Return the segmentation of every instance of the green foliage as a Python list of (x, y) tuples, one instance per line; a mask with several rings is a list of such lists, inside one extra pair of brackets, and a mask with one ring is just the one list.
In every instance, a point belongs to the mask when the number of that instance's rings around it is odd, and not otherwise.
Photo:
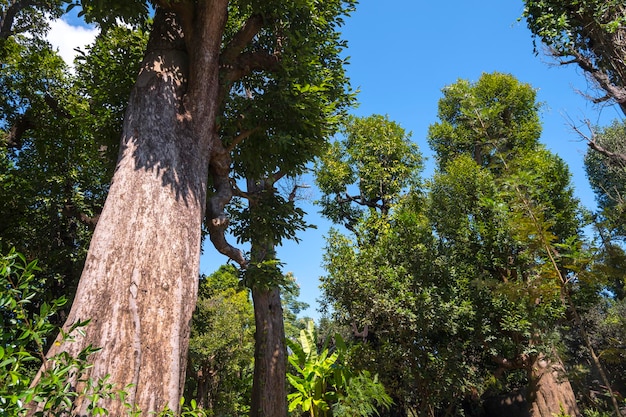
[(309, 307), (309, 304), (298, 300), (300, 293), (300, 288), (295, 277), (292, 272), (288, 272), (285, 276), (284, 282), (281, 288), (281, 302), (284, 307), (283, 312), (285, 332), (285, 337), (290, 338), (296, 338), (304, 327), (308, 321), (304, 318), (299, 319), (298, 316), (301, 312), (303, 310)]
[(313, 321), (309, 321), (307, 328), (302, 330), (297, 343), (291, 340), (287, 340), (287, 344), (293, 353), (289, 357), (289, 361), (298, 374), (288, 374), (287, 378), (296, 391), (288, 395), (290, 413), (297, 410), (307, 413), (312, 417), (325, 416), (367, 416), (378, 415), (381, 408), (388, 409), (392, 402), (376, 375), (372, 377), (368, 371), (362, 371), (356, 374), (349, 368), (346, 357), (347, 348), (339, 333), (334, 336), (335, 349), (332, 353), (329, 348), (324, 346), (319, 353), (316, 343), (316, 336)]
[(87, 23), (96, 23), (104, 29), (107, 29), (116, 25), (120, 21), (127, 24), (142, 24), (148, 17), (149, 13), (155, 2), (142, 0), (118, 1), (90, 0), (64, 0), (68, 5), (65, 11), (69, 11), (78, 6), (81, 8), (78, 16), (83, 17)]
[(273, 186), (270, 190), (265, 190), (254, 197), (254, 203), (244, 206), (243, 202), (238, 200), (230, 207), (231, 219), (231, 233), (236, 236), (238, 242), (259, 242), (268, 241), (280, 245), (284, 239), (290, 239), (299, 242), (298, 233), (312, 226), (304, 221), (305, 212), (300, 208), (296, 206), (295, 202), (281, 195)]
[(213, 274), (201, 278), (198, 300), (193, 318), (188, 358), (189, 363), (185, 393), (186, 397), (193, 399), (191, 405), (193, 410), (196, 406), (213, 415), (244, 415), (249, 410), (254, 348), (254, 318), (248, 290), (240, 286), (237, 270), (231, 266), (223, 266)]
[[(35, 277), (39, 269), (36, 261), (28, 263), (23, 255), (12, 250), (0, 258), (0, 340), (0, 414), (10, 416), (24, 415), (27, 405), (33, 401), (40, 403), (42, 409), (34, 415), (41, 416), (67, 415), (72, 412), (74, 400), (82, 397), (88, 402), (91, 415), (106, 415), (107, 411), (97, 405), (100, 398), (124, 398), (124, 392), (108, 382), (106, 377), (96, 381), (83, 377), (90, 366), (88, 360), (90, 355), (100, 350), (91, 346), (84, 348), (75, 358), (64, 352), (50, 358), (45, 357), (44, 345), (55, 328), (50, 320), (66, 302), (65, 298), (56, 299), (49, 303), (42, 303), (37, 312), (31, 314), (29, 310), (41, 289)], [(89, 321), (76, 322), (66, 331), (62, 331), (56, 343), (71, 342)], [(40, 372), (36, 373), (42, 363), (46, 364)]]
[(321, 201), (323, 215), (337, 223), (342, 223), (351, 229), (356, 225), (366, 209), (380, 211), (385, 215), (397, 201), (400, 194), (418, 183), (418, 174), (422, 167), (422, 158), (415, 143), (410, 141), (410, 136), (396, 123), (389, 120), (387, 116), (374, 115), (365, 118), (349, 117), (345, 119), (342, 133), (344, 138), (330, 145), (326, 152), (316, 163), (316, 182), (323, 194)]
[[(32, 314), (33, 303), (42, 289), (35, 275), (40, 271), (36, 261), (27, 262), (24, 256), (11, 249), (7, 254), (0, 256), (0, 414), (4, 416), (24, 416), (30, 402), (38, 402), (41, 406), (34, 416), (63, 416), (72, 414), (74, 402), (78, 400), (87, 401), (90, 416), (110, 415), (108, 411), (98, 405), (101, 399), (114, 399), (125, 402), (130, 387), (118, 388), (105, 377), (95, 381), (85, 377), (90, 366), (89, 357), (100, 350), (89, 345), (74, 357), (65, 352), (50, 358), (45, 357), (45, 344), (58, 328), (50, 321), (67, 301), (64, 297), (40, 304), (38, 310)], [(86, 320), (75, 324), (60, 334), (55, 343), (72, 342), (90, 321)], [(195, 399), (186, 405), (183, 398), (181, 416), (209, 416), (206, 412), (198, 408)], [(128, 415), (141, 415), (140, 410), (133, 410), (130, 404), (125, 403), (128, 410)], [(158, 416), (174, 416), (166, 408)]]
[(329, 236), (324, 260), (327, 275), (321, 278), (325, 300), (333, 310), (339, 323), (365, 331), (367, 343), (358, 343), (349, 357), (357, 369), (369, 369), (379, 374), (382, 382), (392, 394), (398, 408), (415, 410), (420, 415), (436, 404), (455, 401), (474, 385), (473, 377), (480, 373), (469, 359), (480, 357), (480, 350), (473, 351), (470, 342), (475, 336), (476, 328), (472, 303), (468, 302), (469, 282), (462, 272), (448, 267), (447, 260), (439, 254), (425, 213), (423, 200), (410, 194), (395, 208), (387, 223), (381, 223), (375, 234), (377, 240), (360, 244), (335, 231)]
[[(398, 190), (387, 217), (371, 211), (352, 226), (356, 240), (331, 231), (324, 260), (328, 276), (321, 278), (325, 299), (339, 323), (363, 330), (368, 343), (358, 344), (352, 356), (355, 366), (375, 370), (403, 408), (419, 415), (430, 415), (433, 409), (448, 412), (459, 411), (461, 400), (475, 398), (490, 389), (512, 389), (524, 384), (532, 363), (526, 359), (551, 350), (560, 338), (558, 331), (566, 316), (562, 297), (565, 279), (582, 270), (589, 259), (581, 243), (577, 200), (573, 198), (567, 166), (538, 143), (541, 130), (534, 90), (508, 74), (484, 74), (475, 84), (462, 80), (445, 88), (439, 108), (440, 121), (429, 128), (429, 140), (435, 151), (438, 168), (427, 189)], [(525, 370), (510, 378), (497, 364), (503, 360)], [(346, 183), (353, 171), (333, 162), (335, 177)], [(505, 376), (495, 382), (494, 374)]]
[[(62, 13), (64, 0), (52, 0), (44, 2), (24, 2), (4, 1), (0, 2), (0, 13), (3, 17), (1, 24), (2, 33), (0, 33), (0, 62), (4, 62), (3, 50), (5, 43), (10, 43), (11, 36), (21, 35), (27, 32), (38, 37), (45, 33), (49, 29), (47, 22), (47, 18), (58, 18)], [(9, 16), (15, 12), (11, 22)]]
[(335, 131), (342, 115), (354, 100), (344, 69), (345, 59), (340, 56), (346, 45), (340, 37), (339, 27), (343, 24), (343, 18), (354, 9), (355, 2), (351, 0), (333, 0), (325, 2), (297, 1), (286, 4), (280, 1), (260, 2), (235, 2), (231, 8), (229, 27), (225, 37), (229, 39), (239, 28), (239, 23), (255, 13), (262, 14), (268, 23), (249, 50), (274, 51), (280, 54), (279, 68), (269, 71), (255, 71), (233, 84), (229, 95), (225, 100), (220, 133), (225, 143), (230, 144), (243, 132), (254, 132), (250, 137), (239, 144), (233, 152), (235, 178), (262, 179), (278, 171), (290, 178), (302, 174), (313, 157), (319, 154), (327, 140)]
[(512, 75), (497, 73), (483, 74), (475, 84), (463, 79), (442, 89), (443, 97), (439, 102), (438, 109), (439, 122), (432, 124), (429, 128), (428, 141), (435, 154), (440, 167), (444, 169), (448, 162), (463, 154), (471, 156), (479, 166), (494, 169), (500, 162), (500, 157), (506, 157), (512, 149), (517, 152), (535, 147), (542, 132), (538, 114), (539, 106), (535, 101), (536, 91), (527, 84), (520, 83)]
[[(612, 299), (606, 297), (597, 299), (596, 303), (590, 307), (586, 308), (583, 318), (592, 346), (597, 353), (604, 367), (615, 393), (622, 392), (626, 389), (626, 351), (624, 347), (626, 336), (626, 305), (623, 299)], [(575, 326), (568, 335), (566, 340), (571, 357), (571, 362), (576, 364), (573, 381), (575, 388), (580, 394), (580, 407), (600, 415), (604, 412), (614, 416), (614, 411), (610, 413), (607, 411), (612, 409), (609, 394), (601, 379), (597, 369), (589, 363), (589, 351)]]

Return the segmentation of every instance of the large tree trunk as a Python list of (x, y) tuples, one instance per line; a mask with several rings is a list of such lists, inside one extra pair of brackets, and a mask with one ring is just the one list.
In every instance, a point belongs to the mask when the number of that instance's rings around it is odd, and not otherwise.
[[(226, 0), (215, 0), (198, 6), (196, 25), (206, 31), (194, 30), (195, 43), (205, 42), (190, 58), (186, 51), (191, 42), (185, 38), (174, 14), (157, 10), (151, 37), (143, 64), (129, 102), (124, 124), (119, 160), (105, 205), (95, 230), (73, 305), (66, 322), (65, 329), (79, 320), (92, 319), (83, 336), (77, 336), (76, 342), (55, 344), (48, 353), (49, 357), (63, 351), (75, 354), (90, 344), (103, 349), (88, 359), (93, 365), (86, 376), (96, 379), (109, 375), (116, 388), (128, 390), (127, 402), (142, 410), (143, 415), (168, 407), (177, 412), (183, 388), (191, 317), (196, 302), (202, 223), (204, 212), (211, 140), (215, 140), (214, 125), (217, 108), (219, 47), (226, 14)], [(114, 416), (125, 415), (126, 410), (120, 401), (103, 400), (102, 405)], [(86, 401), (78, 398), (73, 415), (87, 415)], [(201, 21), (208, 16), (214, 21)]]
[(563, 412), (570, 416), (580, 416), (573, 391), (570, 383), (566, 377), (564, 368), (562, 363), (558, 357), (550, 358), (544, 354), (540, 354), (535, 357), (529, 370), (529, 384), (528, 395), (531, 417), (551, 417), (559, 415)]
[(272, 288), (252, 288), (252, 294), (256, 326), (255, 341), (255, 359), (251, 411), (251, 417), (285, 417), (287, 413), (286, 392), (286, 354), (283, 315), (279, 287)]

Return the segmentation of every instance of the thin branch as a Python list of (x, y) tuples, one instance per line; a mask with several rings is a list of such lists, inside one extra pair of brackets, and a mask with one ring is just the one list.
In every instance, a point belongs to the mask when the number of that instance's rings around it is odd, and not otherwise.
[(272, 181), (272, 183), (276, 183), (278, 181), (282, 178), (286, 176), (286, 172), (282, 171), (277, 171), (277, 172), (271, 175)]
[(573, 59), (569, 61), (558, 61), (564, 65), (571, 63), (575, 63), (589, 75), (607, 94), (611, 98), (616, 101), (624, 113), (626, 114), (626, 88), (614, 84), (610, 79), (607, 73), (598, 68), (586, 57), (576, 50), (572, 50), (571, 53)]
[(362, 195), (358, 196), (351, 196), (346, 193), (344, 199), (339, 195), (336, 196), (337, 203), (342, 204), (350, 202), (353, 202), (359, 205), (382, 210), (384, 209), (384, 206), (380, 204), (377, 204), (378, 199), (374, 200), (369, 200), (365, 199)]
[(251, 200), (252, 196), (248, 193), (241, 190), (234, 180), (231, 180), (231, 184), (233, 195), (239, 197), (243, 198), (247, 200)]

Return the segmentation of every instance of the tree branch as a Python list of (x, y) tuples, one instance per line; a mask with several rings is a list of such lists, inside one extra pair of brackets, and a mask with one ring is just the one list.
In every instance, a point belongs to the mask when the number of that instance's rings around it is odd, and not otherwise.
[(230, 201), (233, 195), (230, 178), (230, 170), (231, 160), (230, 155), (224, 147), (220, 140), (214, 144), (209, 170), (213, 181), (213, 186), (216, 192), (208, 199), (207, 206), (207, 215), (209, 219), (207, 226), (211, 241), (216, 249), (223, 254), (239, 264), (242, 268), (246, 268), (248, 263), (241, 250), (234, 247), (228, 243), (225, 237), (225, 233), (229, 220), (224, 210), (226, 206)]
[(505, 371), (510, 370), (525, 369), (528, 364), (528, 359), (529, 359), (527, 355), (521, 354), (516, 357), (512, 360), (496, 355), (492, 356), (492, 360), (498, 367), (494, 373), (494, 375), (497, 379), (501, 378)]
[(357, 325), (356, 324), (353, 320), (351, 324), (353, 335), (356, 338), (362, 338), (364, 342), (365, 341), (366, 341), (369, 334), (368, 325), (366, 324), (365, 323), (363, 331), (358, 331)]
[(95, 228), (100, 218), (100, 214), (96, 214), (93, 216), (89, 216), (85, 213), (81, 212), (71, 203), (64, 205), (63, 214), (69, 217), (75, 218), (88, 227), (92, 232)]
[(17, 118), (6, 133), (3, 139), (7, 148), (11, 148), (20, 149), (22, 146), (22, 137), (26, 131), (35, 127), (35, 125), (28, 112), (17, 117)]
[(12, 3), (8, 7), (0, 16), (0, 39), (5, 40), (13, 34), (13, 24), (18, 13), (27, 7), (34, 6), (36, 2), (35, 0), (19, 0)]
[(342, 204), (349, 202), (355, 202), (356, 204), (372, 208), (383, 210), (383, 206), (376, 202), (380, 199), (372, 200), (368, 200), (360, 196), (351, 196), (346, 193), (344, 199), (339, 195), (336, 196), (337, 203)]
[(230, 153), (237, 145), (257, 131), (260, 130), (260, 127), (255, 127), (255, 128), (244, 131), (237, 135), (226, 149), (226, 152), (230, 154)]
[(590, 76), (607, 94), (607, 96), (614, 100), (621, 108), (624, 114), (626, 114), (626, 88), (615, 85), (610, 79), (607, 73), (598, 68), (586, 57), (576, 50), (570, 50), (573, 59), (566, 61), (559, 61), (559, 64), (566, 65), (574, 62)]
[(220, 63), (223, 65), (227, 65), (233, 63), (243, 50), (259, 32), (263, 26), (263, 18), (259, 13), (254, 15), (250, 16), (244, 24), (225, 47), (220, 57)]
[(251, 52), (245, 52), (240, 55), (231, 63), (219, 65), (222, 71), (222, 83), (220, 93), (220, 103), (225, 97), (233, 83), (252, 73), (254, 71), (275, 71), (279, 69), (279, 56), (262, 50)]
[(59, 118), (70, 119), (72, 118), (71, 114), (69, 113), (60, 106), (58, 100), (51, 95), (47, 91), (44, 95), (44, 101), (48, 106)]
[(593, 133), (593, 129), (589, 121), (585, 121), (585, 122), (591, 133), (591, 136), (586, 135), (581, 129), (574, 125), (572, 125), (572, 129), (580, 136), (587, 141), (589, 147), (594, 150), (598, 152), (608, 158), (610, 162), (617, 165), (621, 167), (626, 167), (626, 154), (622, 153), (618, 153), (612, 152), (605, 148), (597, 142)]

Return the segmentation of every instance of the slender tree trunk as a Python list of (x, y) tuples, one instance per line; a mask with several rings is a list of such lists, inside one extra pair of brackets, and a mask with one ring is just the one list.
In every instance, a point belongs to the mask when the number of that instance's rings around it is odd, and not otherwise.
[[(257, 275), (252, 277), (253, 282), (251, 286), (255, 320), (255, 342), (253, 386), (251, 404), (251, 417), (286, 417), (287, 413), (286, 388), (286, 351), (283, 312), (281, 302), (280, 289), (276, 283), (268, 282), (270, 280), (279, 281), (279, 277), (269, 276), (261, 271), (252, 271)], [(263, 180), (257, 181), (247, 180), (248, 194), (254, 196), (249, 202), (253, 220), (255, 211), (262, 205), (263, 193), (275, 192), (272, 184)], [(275, 259), (275, 247), (273, 242), (267, 238), (263, 241), (257, 241), (252, 240), (251, 250), (251, 265)], [(276, 269), (275, 273), (281, 274), (280, 270)]]
[(283, 417), (287, 414), (286, 391), (286, 354), (283, 315), (280, 296), (280, 291), (278, 287), (267, 289), (253, 288), (252, 293), (254, 308), (256, 328), (255, 339), (255, 361), (252, 396), (251, 417)]
[(528, 371), (530, 384), (529, 382), (528, 397), (531, 417), (553, 417), (563, 412), (570, 416), (581, 416), (577, 406), (575, 396), (570, 383), (566, 377), (564, 368), (560, 359), (556, 356), (552, 359), (543, 354), (539, 354), (534, 358)]
[(209, 378), (207, 374), (208, 370), (203, 367), (201, 371), (198, 372), (197, 381), (196, 401), (198, 405), (198, 407), (203, 409), (210, 408), (208, 405), (209, 402), (207, 396), (208, 396)]
[[(198, 5), (196, 25), (205, 31), (194, 30), (195, 44), (203, 43), (190, 58), (186, 51), (192, 40), (183, 38), (182, 30), (174, 14), (157, 9), (152, 34), (141, 70), (130, 98), (124, 124), (119, 160), (105, 205), (95, 230), (73, 305), (64, 328), (79, 320), (92, 319), (83, 336), (77, 335), (75, 342), (54, 344), (47, 357), (64, 351), (74, 355), (89, 344), (103, 349), (88, 359), (93, 364), (86, 377), (97, 379), (108, 375), (118, 389), (128, 389), (127, 402), (142, 410), (142, 415), (168, 407), (177, 412), (183, 388), (191, 317), (196, 301), (202, 224), (204, 212), (211, 140), (215, 140), (215, 117), (217, 112), (219, 47), (226, 15), (227, 0), (216, 0)], [(114, 400), (104, 400), (100, 403), (114, 416), (126, 415), (124, 405)], [(87, 403), (79, 397), (72, 415), (87, 415)]]

